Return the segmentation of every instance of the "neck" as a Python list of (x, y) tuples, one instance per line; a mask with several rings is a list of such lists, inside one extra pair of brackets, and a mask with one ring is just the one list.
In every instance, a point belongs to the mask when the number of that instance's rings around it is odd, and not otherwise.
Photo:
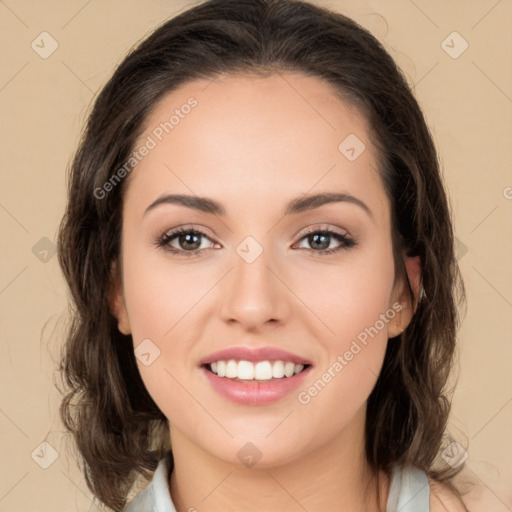
[[(250, 468), (225, 462), (204, 451), (179, 431), (171, 427), (171, 442), (173, 449), (174, 467), (170, 479), (170, 491), (177, 512), (189, 512), (197, 509), (203, 512), (218, 512), (228, 510), (265, 511), (270, 512), (286, 510), (317, 512), (328, 510), (347, 511), (385, 511), (390, 479), (383, 473), (376, 474), (370, 470), (364, 456), (364, 425), (365, 415), (363, 411), (351, 424), (328, 443), (315, 450), (284, 464), (263, 468), (255, 466)], [(380, 495), (380, 503), (377, 497), (377, 488)]]

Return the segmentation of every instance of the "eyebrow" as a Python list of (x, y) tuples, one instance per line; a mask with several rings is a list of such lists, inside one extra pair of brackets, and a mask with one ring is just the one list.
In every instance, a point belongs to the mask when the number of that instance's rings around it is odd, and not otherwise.
[[(326, 204), (338, 202), (345, 202), (360, 206), (373, 220), (374, 216), (370, 208), (361, 200), (347, 193), (320, 193), (313, 195), (307, 195), (296, 198), (290, 201), (287, 205), (284, 211), (284, 215), (296, 214), (315, 209), (320, 207)], [(168, 194), (158, 198), (145, 209), (144, 216), (151, 210), (162, 204), (174, 204), (216, 215), (224, 216), (227, 212), (222, 205), (214, 200), (209, 198), (190, 195), (178, 194)]]

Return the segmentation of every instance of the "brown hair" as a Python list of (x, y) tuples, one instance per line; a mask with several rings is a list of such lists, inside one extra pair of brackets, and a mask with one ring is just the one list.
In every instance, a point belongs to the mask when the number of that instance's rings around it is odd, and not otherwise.
[(211, 0), (198, 5), (165, 22), (124, 59), (96, 98), (70, 169), (67, 208), (61, 224), (58, 242), (59, 261), (72, 295), (73, 314), (60, 367), (67, 389), (60, 408), (63, 422), (73, 436), (83, 461), (87, 484), (94, 494), (110, 508), (121, 509), (139, 473), (148, 478), (169, 447), (167, 420), (147, 392), (137, 369), (131, 337), (121, 334), (108, 305), (112, 263), (119, 259), (124, 181), (120, 181), (105, 197), (98, 197), (97, 192), (128, 159), (152, 109), (165, 94), (194, 79), (211, 78), (222, 73), (254, 73), (262, 75), (284, 71), (298, 72), (326, 80), (345, 101), (359, 109), (367, 120), (373, 142), (378, 151), (380, 174), (391, 204), (393, 243), (396, 269), (403, 276), (402, 249), (421, 257), (422, 283), (427, 296), (420, 301), (408, 329), (388, 343), (383, 369), (367, 404), (366, 455), (371, 469), (389, 472), (393, 464), (413, 464), (441, 481), (457, 473), (449, 467), (433, 470), (447, 424), (450, 406), (445, 387), (454, 358), (458, 320), (456, 293), (462, 303), (466, 296), (454, 252), (454, 240), (449, 208), (440, 173), (435, 147), (422, 113), (402, 73), (386, 50), (370, 33), (345, 16), (299, 0)]

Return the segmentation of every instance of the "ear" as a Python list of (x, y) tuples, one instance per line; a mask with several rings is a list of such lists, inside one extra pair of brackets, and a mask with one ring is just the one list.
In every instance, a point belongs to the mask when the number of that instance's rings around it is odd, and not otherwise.
[(123, 291), (120, 268), (117, 260), (111, 264), (111, 276), (108, 297), (108, 301), (111, 312), (118, 322), (118, 328), (121, 333), (127, 335), (131, 334), (131, 330), (126, 306)]
[[(410, 322), (417, 308), (419, 298), (420, 286), (422, 275), (422, 270), (420, 256), (409, 256), (404, 252), (403, 258), (406, 275), (402, 274), (395, 284), (392, 304), (400, 303), (401, 308), (396, 316), (394, 321), (389, 323), (388, 334), (390, 338), (398, 335), (406, 329)], [(412, 290), (413, 296), (411, 296), (411, 291), (409, 288), (409, 283)]]

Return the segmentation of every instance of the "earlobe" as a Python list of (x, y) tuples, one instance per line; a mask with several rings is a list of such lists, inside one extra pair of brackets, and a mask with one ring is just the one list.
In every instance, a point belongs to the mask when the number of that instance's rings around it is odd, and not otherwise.
[(109, 307), (111, 312), (118, 322), (118, 328), (121, 333), (125, 335), (131, 334), (131, 330), (128, 316), (121, 282), (120, 271), (117, 261), (114, 261), (111, 266), (111, 277), (108, 298)]
[[(400, 304), (401, 308), (397, 315), (395, 320), (390, 326), (388, 332), (389, 338), (397, 336), (403, 332), (409, 324), (416, 310), (420, 296), (420, 292), (422, 273), (422, 269), (420, 256), (408, 256), (404, 253), (404, 264), (406, 275), (401, 279), (400, 290), (397, 300)], [(407, 281), (408, 279), (413, 294), (412, 298)]]
[(404, 263), (406, 270), (408, 279), (412, 289), (413, 293), (412, 300), (414, 304), (413, 308), (413, 312), (415, 312), (417, 308), (418, 303), (420, 296), (420, 290), (422, 274), (422, 269), (420, 256), (413, 256), (415, 257), (404, 255)]

